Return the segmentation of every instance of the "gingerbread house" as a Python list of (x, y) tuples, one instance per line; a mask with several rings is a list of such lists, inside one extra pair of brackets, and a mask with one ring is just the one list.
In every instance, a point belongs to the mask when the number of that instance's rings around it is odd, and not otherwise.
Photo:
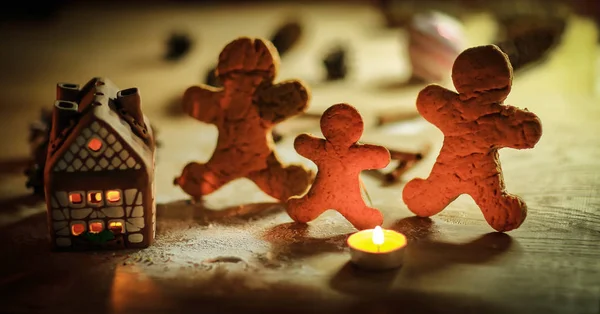
[(45, 167), (44, 180), (49, 228), (52, 242), (55, 248), (69, 249), (106, 247), (117, 248), (146, 247), (152, 243), (155, 237), (154, 140), (149, 121), (142, 112), (140, 95), (137, 88), (120, 90), (108, 79), (94, 78), (81, 88), (75, 84), (57, 84), (57, 98), (53, 110), (52, 125)]

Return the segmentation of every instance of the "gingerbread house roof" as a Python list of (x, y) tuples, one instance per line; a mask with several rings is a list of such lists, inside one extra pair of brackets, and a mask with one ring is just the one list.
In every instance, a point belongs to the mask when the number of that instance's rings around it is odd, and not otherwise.
[[(57, 101), (55, 105), (46, 168), (50, 171), (62, 171), (73, 172), (82, 169), (93, 171), (120, 169), (140, 169), (142, 164), (147, 171), (152, 171), (154, 162), (154, 139), (148, 118), (141, 111), (141, 105), (137, 88), (120, 91), (109, 79), (97, 77), (91, 80), (81, 90), (74, 84), (59, 84), (57, 94)], [(92, 137), (97, 138), (104, 144), (102, 150), (103, 156), (89, 157), (79, 153)], [(122, 101), (126, 98), (133, 101)]]

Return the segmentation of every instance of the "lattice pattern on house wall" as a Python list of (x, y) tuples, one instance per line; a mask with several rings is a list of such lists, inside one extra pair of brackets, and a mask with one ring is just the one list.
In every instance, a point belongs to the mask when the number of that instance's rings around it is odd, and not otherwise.
[(139, 243), (143, 241), (143, 236), (140, 232), (145, 226), (144, 212), (143, 201), (143, 192), (135, 189), (129, 189), (125, 191), (125, 199), (126, 229), (128, 234), (128, 238), (129, 242), (134, 243)]
[[(51, 196), (52, 218), (53, 221), (52, 226), (56, 236), (56, 242), (58, 246), (66, 247), (71, 245), (71, 226), (74, 224), (82, 224), (87, 226), (94, 221), (100, 221), (104, 222), (104, 226), (108, 226), (112, 222), (121, 222), (124, 226), (129, 242), (134, 243), (138, 243), (142, 242), (144, 238), (141, 232), (145, 227), (143, 192), (137, 189), (125, 189), (122, 194), (124, 197), (123, 201), (116, 204), (112, 204), (104, 201), (100, 204), (93, 204), (86, 203), (77, 205), (70, 203), (67, 191), (60, 191), (56, 192)], [(81, 193), (85, 196), (89, 191), (75, 191)], [(155, 226), (155, 221), (153, 217), (153, 229)], [(103, 195), (107, 191), (102, 191)]]
[(151, 206), (152, 222), (152, 230), (153, 234), (152, 237), (155, 238), (156, 234), (156, 190), (154, 182), (154, 180), (151, 185), (151, 197), (152, 201)]
[[(113, 133), (96, 121), (89, 126), (83, 129), (77, 137), (71, 144), (60, 160), (56, 164), (53, 170), (56, 172), (64, 171), (68, 172), (83, 171), (125, 170), (128, 169), (141, 169), (141, 163), (126, 149)], [(88, 147), (88, 143), (94, 138), (101, 141), (102, 145), (98, 151), (94, 151)]]

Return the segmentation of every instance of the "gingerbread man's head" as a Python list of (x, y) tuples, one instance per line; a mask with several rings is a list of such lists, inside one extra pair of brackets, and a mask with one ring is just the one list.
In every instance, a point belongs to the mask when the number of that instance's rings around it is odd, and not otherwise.
[(332, 106), (325, 111), (322, 116), (320, 122), (321, 131), (326, 139), (335, 146), (349, 147), (358, 141), (362, 135), (364, 128), (363, 120), (358, 111), (352, 106), (344, 103)]
[(452, 78), (454, 85), (462, 100), (466, 100), (476, 98), (484, 102), (500, 102), (504, 101), (510, 92), (512, 81), (512, 67), (507, 55), (494, 45), (487, 45), (467, 49), (460, 54), (455, 60), (452, 71)]
[(222, 51), (219, 57), (219, 62), (217, 68), (217, 74), (220, 80), (224, 82), (232, 78), (233, 74), (252, 75), (262, 76), (266, 80), (272, 81), (275, 78), (279, 64), (279, 56), (277, 51), (273, 44), (266, 40), (241, 37), (228, 44)]

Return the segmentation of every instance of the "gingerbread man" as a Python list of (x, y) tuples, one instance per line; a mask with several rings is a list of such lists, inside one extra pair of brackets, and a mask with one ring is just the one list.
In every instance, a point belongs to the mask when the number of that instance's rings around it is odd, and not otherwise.
[(283, 166), (275, 154), (271, 130), (277, 123), (306, 110), (310, 94), (300, 81), (287, 81), (277, 84), (273, 84), (278, 69), (279, 57), (273, 45), (267, 41), (242, 37), (228, 44), (220, 54), (216, 73), (223, 84), (222, 89), (204, 85), (189, 87), (183, 97), (183, 108), (186, 113), (200, 121), (216, 125), (219, 133), (216, 148), (211, 158), (205, 163), (192, 162), (186, 165), (181, 174), (173, 182), (198, 201), (205, 195), (210, 194), (232, 180), (245, 177), (251, 180), (267, 194), (283, 202), (292, 196), (301, 194), (306, 191), (312, 179), (312, 173), (299, 165)]
[(439, 128), (445, 135), (443, 146), (429, 177), (425, 179), (414, 179), (406, 184), (403, 193), (403, 198), (409, 209), (418, 216), (431, 216), (437, 214), (461, 194), (469, 194), (480, 208), (487, 222), (497, 231), (508, 231), (519, 227), (526, 217), (526, 205), (522, 199), (506, 192), (498, 155), (498, 149), (506, 147), (518, 149), (533, 148), (540, 138), (542, 133), (541, 123), (538, 117), (531, 112), (503, 104), (511, 89), (512, 79), (512, 67), (506, 55), (497, 47), (492, 45), (469, 48), (461, 53), (454, 62), (452, 73), (452, 78), (458, 94), (437, 85), (429, 85), (420, 92), (417, 99), (417, 109), (425, 119)]
[(320, 126), (325, 139), (316, 138), (308, 134), (301, 134), (295, 139), (294, 146), (296, 151), (301, 155), (311, 160), (317, 165), (318, 169), (314, 182), (307, 194), (301, 197), (293, 197), (288, 200), (287, 207), (287, 212), (294, 221), (305, 223), (315, 219), (326, 210), (335, 209), (339, 212), (358, 229), (372, 228), (381, 224), (383, 220), (382, 214), (376, 209), (367, 206), (362, 197), (359, 175), (362, 170), (373, 169), (380, 169), (386, 167), (390, 161), (390, 154), (388, 150), (381, 146), (357, 143), (363, 133), (364, 127), (361, 116), (355, 108), (347, 104), (337, 104), (327, 109), (321, 117)]

